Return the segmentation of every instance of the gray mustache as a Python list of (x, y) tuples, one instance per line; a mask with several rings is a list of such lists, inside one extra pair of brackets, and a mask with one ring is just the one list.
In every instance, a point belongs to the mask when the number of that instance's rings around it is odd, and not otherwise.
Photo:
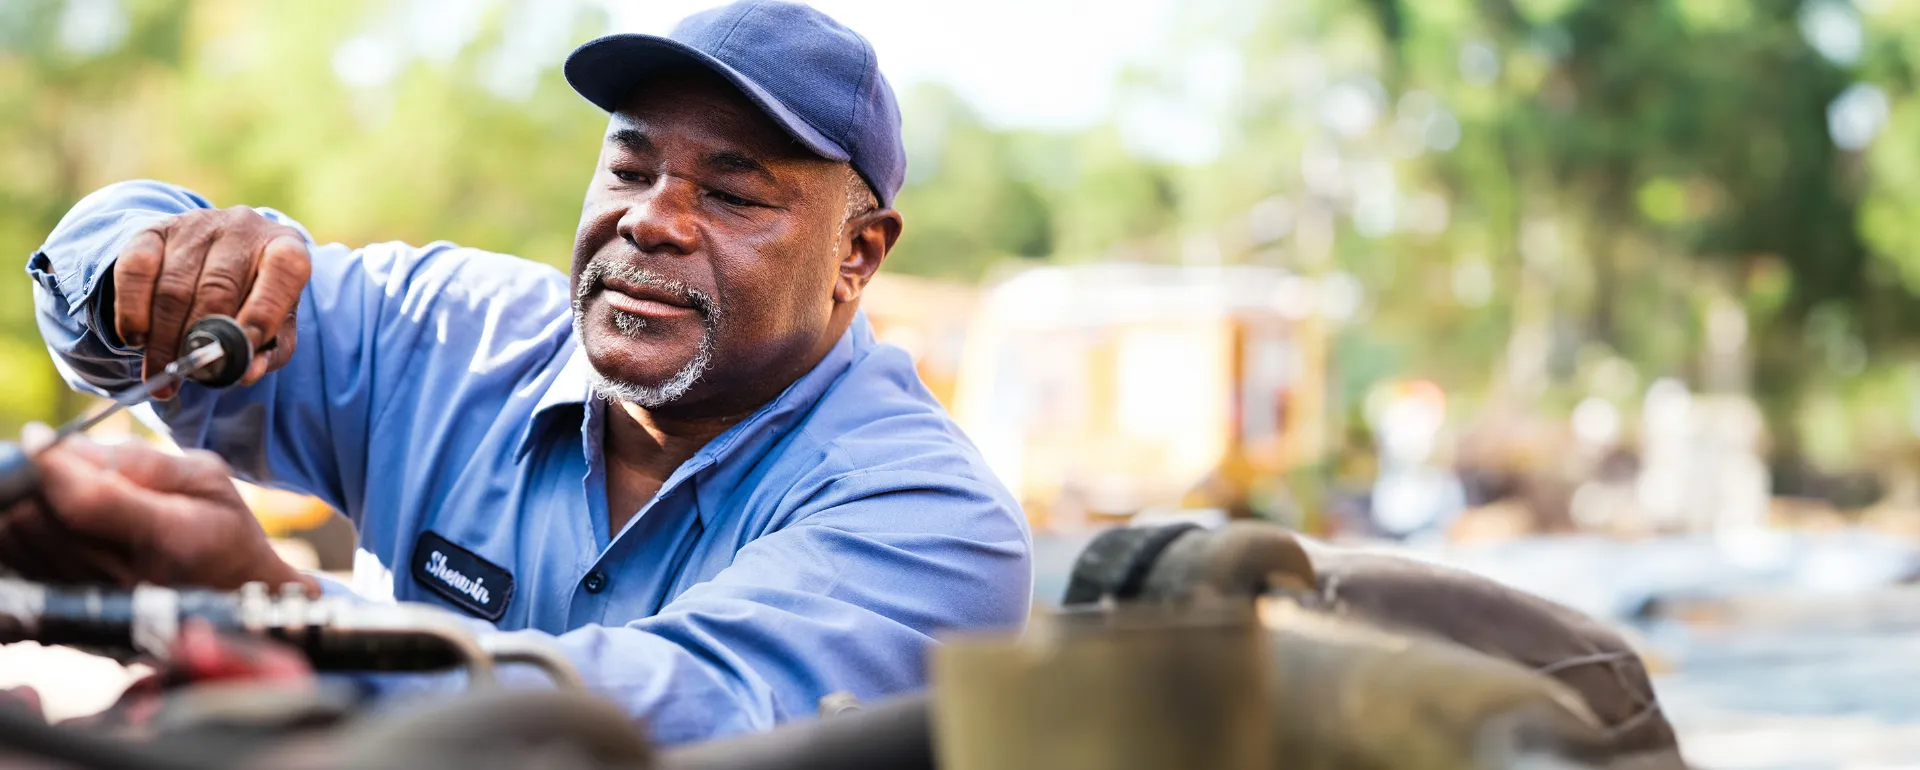
[(710, 294), (679, 281), (659, 274), (644, 268), (618, 262), (612, 259), (594, 259), (584, 267), (578, 279), (574, 302), (576, 310), (592, 292), (603, 289), (605, 278), (617, 278), (625, 282), (656, 289), (671, 294), (697, 311), (710, 326), (717, 323), (721, 314), (718, 304)]

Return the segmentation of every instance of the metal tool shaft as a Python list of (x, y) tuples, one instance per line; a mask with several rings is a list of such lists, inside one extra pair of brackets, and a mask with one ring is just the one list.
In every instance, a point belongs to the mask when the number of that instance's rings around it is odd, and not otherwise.
[(113, 414), (149, 400), (155, 392), (190, 379), (212, 388), (226, 387), (242, 380), (256, 353), (273, 350), (278, 340), (270, 340), (256, 349), (242, 326), (229, 316), (214, 315), (202, 318), (190, 326), (183, 342), (184, 353), (147, 381), (116, 396), (112, 403), (92, 414), (74, 419), (56, 429), (51, 440), (29, 449), (12, 442), (0, 441), (0, 515), (36, 492), (39, 483), (32, 460), (41, 452), (72, 435), (88, 430)]
[(118, 395), (112, 403), (90, 415), (67, 422), (57, 429), (52, 440), (34, 450), (33, 454), (74, 434), (86, 431), (107, 418), (127, 408), (146, 401), (161, 388), (181, 382), (190, 374), (218, 361), (225, 355), (219, 343), (208, 343), (190, 351), (164, 368), (161, 373), (141, 384)]

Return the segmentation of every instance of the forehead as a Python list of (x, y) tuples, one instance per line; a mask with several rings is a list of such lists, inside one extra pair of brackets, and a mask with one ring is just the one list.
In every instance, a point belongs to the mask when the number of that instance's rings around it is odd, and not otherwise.
[(608, 133), (625, 129), (639, 130), (657, 144), (672, 141), (690, 141), (747, 152), (764, 159), (821, 160), (796, 141), (731, 83), (704, 69), (683, 69), (656, 74), (634, 88), (611, 116)]

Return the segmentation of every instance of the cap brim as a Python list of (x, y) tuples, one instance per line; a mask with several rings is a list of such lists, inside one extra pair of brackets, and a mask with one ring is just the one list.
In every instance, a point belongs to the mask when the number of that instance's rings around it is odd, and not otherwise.
[(849, 153), (775, 98), (755, 82), (725, 63), (705, 53), (671, 39), (649, 35), (627, 33), (605, 36), (581, 45), (566, 60), (563, 71), (568, 83), (584, 98), (609, 113), (614, 112), (633, 89), (649, 77), (662, 71), (692, 64), (706, 68), (727, 79), (797, 141), (819, 156), (833, 161), (848, 162), (851, 157)]

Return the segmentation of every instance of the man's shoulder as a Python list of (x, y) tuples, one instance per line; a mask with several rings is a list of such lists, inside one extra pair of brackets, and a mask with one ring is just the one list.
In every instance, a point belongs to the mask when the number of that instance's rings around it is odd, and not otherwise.
[(1011, 503), (1012, 497), (989, 468), (983, 456), (919, 379), (910, 357), (898, 347), (876, 343), (857, 358), (822, 396), (800, 428), (801, 437), (796, 448), (818, 460), (811, 472), (821, 476), (862, 476), (872, 480), (889, 474), (908, 483), (952, 484), (985, 493)]
[(539, 262), (445, 242), (416, 246), (398, 242), (371, 244), (357, 249), (360, 274), (346, 273), (329, 289), (315, 287), (318, 312), (363, 313), (370, 354), (379, 360), (372, 373), (378, 411), (375, 419), (408, 414), (399, 424), (418, 424), (439, 438), (447, 431), (477, 439), (485, 430), (454, 428), (441, 418), (450, 408), (473, 414), (497, 414), (508, 421), (521, 409), (530, 409), (566, 362), (571, 340), (570, 300), (566, 276)]
[(821, 394), (801, 407), (805, 415), (779, 442), (775, 457), (754, 463), (764, 471), (749, 488), (735, 488), (747, 530), (761, 534), (808, 524), (845, 532), (886, 533), (895, 536), (933, 536), (1020, 550), (1029, 541), (1027, 523), (1016, 498), (992, 471), (982, 455), (920, 381), (909, 357), (898, 348), (868, 343)]
[[(423, 364), (444, 360), (447, 365), (471, 372), (549, 363), (570, 332), (571, 300), (567, 277), (547, 264), (443, 241), (416, 247), (402, 242), (370, 244), (357, 250), (360, 276), (348, 274), (331, 290), (334, 307), (346, 312), (369, 312), (383, 349)], [(377, 302), (365, 303), (347, 299), (353, 294), (370, 291), (379, 294)]]
[(460, 300), (497, 294), (538, 295), (565, 306), (568, 276), (553, 267), (536, 261), (445, 241), (437, 241), (421, 246), (400, 242), (375, 243), (357, 249), (364, 269), (378, 282), (386, 285), (390, 294), (401, 288), (421, 298)]

